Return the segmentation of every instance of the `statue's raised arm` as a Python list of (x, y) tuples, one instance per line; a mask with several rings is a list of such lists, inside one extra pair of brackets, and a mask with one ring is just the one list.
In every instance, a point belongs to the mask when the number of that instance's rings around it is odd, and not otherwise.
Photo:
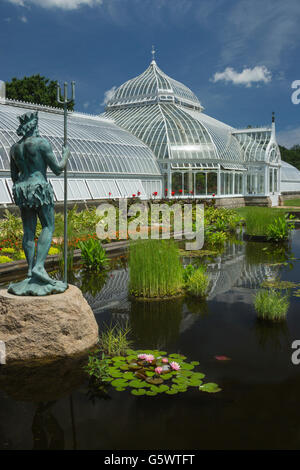
[(42, 139), (43, 141), (41, 145), (41, 150), (47, 164), (53, 172), (54, 174), (58, 176), (61, 174), (65, 167), (67, 163), (70, 153), (70, 151), (68, 147), (63, 147), (63, 152), (61, 161), (58, 164), (56, 160), (50, 144), (46, 139)]

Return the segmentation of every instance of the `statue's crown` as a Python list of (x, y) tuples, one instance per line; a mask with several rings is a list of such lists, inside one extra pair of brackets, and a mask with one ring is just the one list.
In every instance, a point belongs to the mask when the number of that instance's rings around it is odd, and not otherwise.
[(20, 122), (22, 125), (25, 124), (30, 121), (38, 118), (38, 113), (37, 111), (35, 112), (28, 112), (18, 117)]

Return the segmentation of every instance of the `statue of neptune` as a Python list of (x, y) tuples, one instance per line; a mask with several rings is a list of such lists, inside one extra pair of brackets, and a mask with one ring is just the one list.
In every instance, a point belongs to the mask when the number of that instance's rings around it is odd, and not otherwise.
[[(66, 283), (52, 279), (45, 270), (44, 264), (51, 245), (54, 228), (54, 198), (52, 186), (47, 180), (47, 167), (51, 169), (55, 175), (60, 175), (67, 163), (70, 153), (69, 149), (64, 147), (61, 162), (57, 163), (50, 144), (45, 138), (40, 137), (38, 127), (38, 112), (28, 112), (19, 117), (20, 124), (17, 130), (18, 135), (22, 138), (10, 148), (11, 177), (13, 182), (13, 195), (15, 202), (20, 208), (24, 231), (23, 242), (23, 247), (28, 264), (28, 276), (24, 281), (12, 284), (8, 287), (8, 292), (18, 295), (44, 295), (63, 292), (67, 289)], [(37, 248), (35, 253), (35, 237), (37, 218), (39, 218), (42, 228), (37, 244)]]

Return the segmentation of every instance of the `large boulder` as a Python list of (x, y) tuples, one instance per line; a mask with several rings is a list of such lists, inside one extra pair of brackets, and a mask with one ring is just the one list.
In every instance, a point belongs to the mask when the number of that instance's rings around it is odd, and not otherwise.
[(98, 326), (93, 313), (90, 307), (77, 287), (70, 285), (64, 293), (42, 297), (18, 296), (9, 293), (5, 290), (0, 290), (0, 341), (4, 342), (6, 353), (6, 363), (37, 360), (48, 361), (60, 358), (77, 355), (93, 348), (98, 343)]

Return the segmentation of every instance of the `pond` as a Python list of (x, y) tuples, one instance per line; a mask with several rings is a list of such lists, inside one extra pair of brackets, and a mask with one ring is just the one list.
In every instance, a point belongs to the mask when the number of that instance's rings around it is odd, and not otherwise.
[[(300, 279), (300, 229), (292, 233), (291, 246), (279, 249), (267, 243), (247, 242), (240, 244), (230, 243), (221, 256), (206, 258), (211, 279), (210, 293), (206, 302), (181, 299), (161, 302), (138, 302), (127, 299), (128, 270), (118, 262), (105, 280), (84, 279), (79, 271), (74, 281), (85, 290), (85, 296), (94, 311), (100, 330), (109, 322), (129, 323), (132, 330), (133, 348), (163, 349), (171, 353), (182, 353), (191, 361), (200, 361), (200, 371), (205, 372), (207, 381), (219, 384), (223, 391), (215, 394), (200, 393), (196, 388), (174, 396), (158, 395), (154, 397), (134, 396), (129, 393), (109, 389), (107, 394), (98, 393), (90, 388), (82, 366), (87, 358), (74, 359), (36, 368), (0, 366), (0, 449), (233, 449), (300, 449), (300, 367), (292, 364), (292, 342), (300, 337), (300, 297), (295, 296), (296, 288), (291, 291), (291, 303), (286, 322), (269, 325), (257, 320), (253, 305), (254, 292), (264, 280), (277, 278), (298, 283)], [(183, 258), (184, 264), (194, 262), (196, 258)], [(231, 360), (218, 360), (216, 356), (225, 356)]]

